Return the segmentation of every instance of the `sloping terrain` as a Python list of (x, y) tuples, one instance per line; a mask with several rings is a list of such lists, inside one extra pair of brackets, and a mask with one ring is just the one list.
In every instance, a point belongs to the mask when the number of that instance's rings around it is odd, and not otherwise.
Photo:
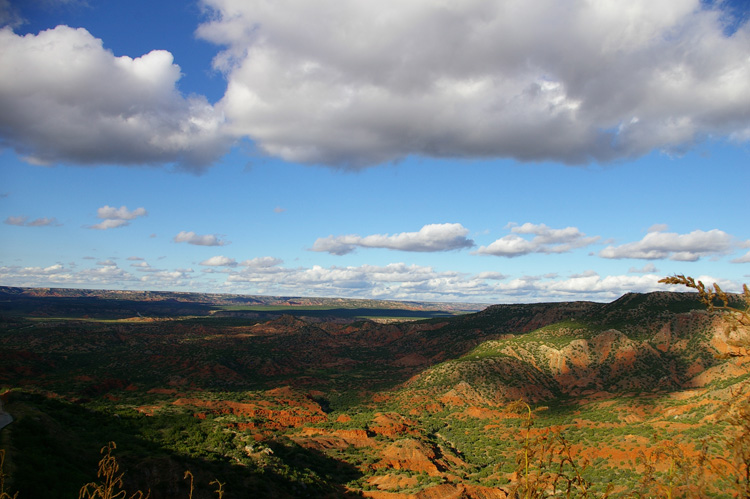
[[(748, 334), (743, 328), (728, 333), (724, 319), (708, 313), (692, 293), (629, 294), (610, 304), (585, 302), (492, 306), (473, 314), (385, 324), (366, 320), (327, 320), (289, 315), (250, 318), (212, 315), (145, 315), (86, 318), (86, 301), (71, 305), (75, 314), (43, 314), (29, 304), (0, 316), (0, 391), (15, 421), (0, 433), (13, 486), (24, 497), (71, 497), (83, 483), (94, 479), (98, 451), (107, 441), (116, 441), (130, 490), (151, 490), (151, 497), (187, 497), (190, 487), (181, 477), (188, 468), (196, 476), (196, 497), (211, 497), (214, 478), (226, 484), (223, 497), (329, 497), (362, 496), (396, 499), (410, 497), (506, 497), (530, 485), (530, 470), (549, 481), (552, 460), (558, 464), (558, 480), (576, 478), (578, 497), (610, 490), (610, 495), (662, 495), (664, 483), (690, 497), (731, 495), (731, 476), (716, 470), (732, 456), (726, 442), (737, 428), (725, 421), (746, 397), (742, 389), (750, 373), (749, 353), (733, 341)], [(690, 474), (672, 475), (692, 461)], [(115, 307), (107, 302), (93, 306), (96, 312)], [(194, 310), (189, 300), (175, 310)], [(519, 469), (519, 455), (532, 464)]]

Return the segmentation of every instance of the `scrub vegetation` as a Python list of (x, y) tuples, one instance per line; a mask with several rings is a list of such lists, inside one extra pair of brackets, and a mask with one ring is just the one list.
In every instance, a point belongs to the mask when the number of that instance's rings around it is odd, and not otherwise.
[(216, 306), (186, 300), (140, 305), (131, 297), (119, 308), (116, 295), (59, 296), (31, 297), (32, 291), (6, 287), (0, 320), (0, 398), (14, 421), (0, 431), (0, 497), (160, 498), (165, 497), (370, 497), (384, 499), (442, 497), (624, 497), (750, 497), (750, 351), (748, 315), (750, 292), (734, 296), (681, 275), (664, 281), (692, 289), (690, 293), (629, 294), (609, 304), (585, 302), (490, 306), (479, 312), (383, 323), (352, 316), (318, 317), (283, 314), (259, 317), (224, 316)]

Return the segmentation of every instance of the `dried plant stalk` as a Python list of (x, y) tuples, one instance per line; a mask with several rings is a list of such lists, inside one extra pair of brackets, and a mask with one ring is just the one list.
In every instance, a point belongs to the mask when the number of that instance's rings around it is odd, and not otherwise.
[(17, 499), (18, 495), (18, 492), (11, 496), (10, 493), (5, 490), (5, 481), (7, 477), (4, 471), (5, 450), (0, 449), (0, 499)]
[[(104, 455), (99, 462), (97, 477), (102, 480), (102, 483), (91, 482), (83, 486), (79, 492), (79, 499), (122, 499), (127, 497), (127, 492), (122, 489), (123, 484), (122, 479), (125, 473), (119, 473), (119, 465), (112, 452), (116, 447), (115, 442), (110, 442), (99, 451)], [(130, 499), (147, 499), (150, 495), (150, 491), (144, 495), (143, 491), (137, 491), (130, 496)]]

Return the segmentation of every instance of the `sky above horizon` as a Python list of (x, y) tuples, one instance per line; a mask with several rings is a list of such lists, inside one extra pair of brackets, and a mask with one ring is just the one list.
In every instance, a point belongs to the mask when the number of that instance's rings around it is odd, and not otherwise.
[(687, 0), (568, 2), (548, 0), (384, 1), (234, 0), (0, 0), (0, 285), (497, 303), (615, 299), (625, 293), (672, 289), (656, 282), (667, 275), (686, 274), (737, 292), (750, 278), (750, 7), (744, 2)]

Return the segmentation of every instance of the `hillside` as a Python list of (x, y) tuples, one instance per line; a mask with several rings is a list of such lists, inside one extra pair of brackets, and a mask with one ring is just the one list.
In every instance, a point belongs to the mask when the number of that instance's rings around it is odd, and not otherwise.
[[(529, 483), (529, 475), (519, 474), (518, 455), (533, 456), (531, 469), (548, 480), (553, 460), (564, 477), (578, 477), (576, 496), (589, 497), (609, 489), (610, 496), (661, 495), (666, 485), (688, 497), (733, 497), (732, 478), (713, 465), (731, 457), (727, 441), (736, 428), (727, 422), (750, 374), (750, 355), (732, 340), (749, 333), (743, 328), (728, 333), (725, 320), (709, 314), (692, 293), (629, 294), (609, 304), (582, 302), (491, 306), (475, 313), (389, 323), (333, 315), (342, 305), (327, 308), (327, 317), (275, 312), (270, 316), (234, 316), (215, 312), (223, 304), (200, 297), (160, 297), (162, 308), (151, 309), (135, 295), (123, 296), (125, 313), (112, 304), (110, 295), (94, 291), (78, 294), (44, 291), (0, 306), (0, 393), (15, 422), (0, 432), (12, 488), (23, 497), (71, 497), (83, 483), (94, 480), (98, 449), (115, 440), (129, 490), (151, 490), (151, 497), (188, 497), (189, 484), (181, 478), (186, 469), (196, 475), (196, 497), (213, 497), (212, 479), (225, 482), (224, 497), (266, 496), (271, 497), (507, 497)], [(369, 308), (386, 311), (390, 305), (374, 303)], [(18, 288), (5, 288), (6, 297)]]

